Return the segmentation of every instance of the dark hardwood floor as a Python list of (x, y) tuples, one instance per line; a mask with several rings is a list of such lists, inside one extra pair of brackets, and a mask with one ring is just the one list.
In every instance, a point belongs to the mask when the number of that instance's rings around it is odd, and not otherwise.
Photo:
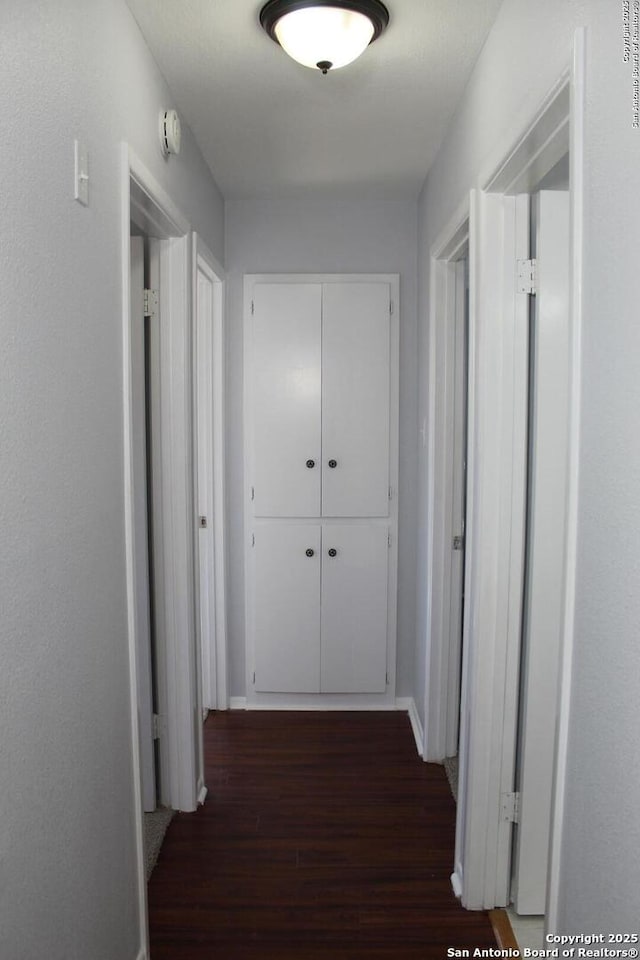
[(417, 755), (408, 717), (405, 713), (232, 712), (211, 714), (204, 727), (208, 800), (197, 813), (174, 816), (149, 886), (151, 960), (409, 960), (447, 958), (447, 949), (497, 946), (487, 914), (463, 911), (450, 889), (454, 845), (455, 807), (442, 766), (423, 763)]

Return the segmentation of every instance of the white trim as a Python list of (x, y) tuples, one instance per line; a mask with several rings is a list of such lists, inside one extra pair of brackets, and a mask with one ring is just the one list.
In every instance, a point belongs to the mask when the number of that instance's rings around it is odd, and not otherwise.
[(229, 710), (247, 710), (247, 697), (235, 697), (231, 696), (229, 699)]
[(256, 694), (255, 699), (246, 701), (245, 709), (263, 711), (336, 711), (359, 712), (365, 711), (384, 712), (391, 712), (397, 710), (396, 702), (383, 699), (383, 695), (319, 694), (302, 695), (280, 694)]
[(203, 784), (199, 786), (198, 797), (198, 805), (204, 805), (205, 801), (208, 794), (208, 788)]
[(456, 871), (452, 873), (450, 879), (453, 892), (456, 898), (460, 899), (462, 896), (463, 883), (461, 874)]
[[(506, 151), (492, 154), (499, 158), (477, 182), (492, 193), (479, 193), (477, 212), (494, 223), (491, 238), (480, 231), (472, 242), (478, 246), (471, 258), (470, 394), (484, 392), (484, 427), (477, 420), (480, 410), (470, 417), (467, 571), (463, 677), (463, 711), (459, 795), (455, 863), (464, 906), (471, 908), (502, 906), (508, 897), (510, 829), (499, 817), (499, 792), (512, 788), (518, 689), (519, 650), (513, 639), (519, 634), (522, 597), (520, 508), (518, 488), (522, 485), (522, 458), (517, 451), (516, 472), (508, 481), (507, 457), (509, 449), (508, 403), (513, 384), (526, 375), (526, 370), (508, 370), (511, 346), (496, 342), (490, 352), (495, 366), (504, 350), (500, 377), (504, 380), (505, 392), (480, 381), (486, 364), (474, 362), (478, 348), (486, 350), (478, 341), (477, 314), (480, 309), (487, 323), (504, 308), (499, 302), (491, 306), (486, 294), (489, 251), (495, 251), (505, 244), (504, 226), (500, 228), (496, 204), (506, 210), (510, 201), (506, 194), (529, 189), (567, 151), (569, 103), (567, 74), (563, 76)], [(579, 332), (581, 209), (581, 193), (573, 204), (574, 271), (572, 405), (572, 479), (569, 493), (570, 519), (570, 546), (567, 561), (567, 591), (572, 593), (575, 570), (575, 540), (579, 383)], [(573, 626), (573, 600), (567, 596), (561, 713), (556, 764), (556, 803), (552, 828), (554, 887), (550, 887), (548, 901), (557, 903), (559, 888), (559, 846), (561, 838), (568, 713), (567, 691), (570, 681), (570, 645)], [(582, 120), (571, 116), (572, 192), (582, 188)], [(582, 102), (583, 40), (576, 36), (576, 64), (572, 78), (572, 104)], [(502, 420), (503, 441), (493, 453), (496, 475), (487, 470), (487, 440)], [(498, 482), (498, 473), (510, 487), (496, 503), (491, 491)], [(476, 459), (484, 455), (485, 482), (478, 488)], [(503, 270), (492, 282), (510, 287), (513, 278)], [(497, 416), (492, 428), (487, 416), (489, 407)], [(488, 542), (491, 536), (502, 541), (498, 550)], [(555, 916), (551, 905), (548, 921), (552, 930)], [(484, 289), (475, 289), (484, 273)], [(506, 537), (510, 525), (516, 539)]]
[(565, 598), (561, 653), (559, 692), (559, 712), (557, 726), (546, 916), (546, 931), (557, 930), (561, 883), (561, 860), (566, 794), (566, 774), (569, 750), (569, 725), (571, 702), (571, 682), (575, 629), (575, 587), (576, 583), (579, 475), (582, 311), (583, 279), (583, 237), (585, 174), (584, 166), (585, 84), (586, 30), (582, 28), (575, 32), (571, 85), (570, 205), (571, 229), (570, 389), (569, 404), (569, 445), (565, 572)]
[[(244, 351), (243, 364), (244, 488), (245, 572), (245, 658), (247, 699), (250, 709), (329, 709), (362, 710), (395, 709), (397, 638), (398, 514), (399, 466), (399, 330), (400, 320), (399, 275), (395, 274), (245, 274), (244, 279)], [(390, 408), (389, 483), (392, 491), (387, 522), (392, 539), (389, 553), (388, 582), (387, 663), (387, 685), (384, 694), (361, 695), (354, 701), (351, 694), (314, 694), (297, 697), (293, 706), (289, 694), (256, 693), (253, 682), (254, 662), (254, 635), (252, 598), (254, 578), (254, 568), (249, 541), (254, 521), (251, 494), (251, 479), (253, 472), (253, 413), (252, 378), (246, 374), (253, 366), (251, 303), (255, 283), (299, 283), (303, 284), (364, 283), (388, 283), (391, 298), (390, 335), (391, 339), (390, 362)]]
[(515, 138), (510, 133), (508, 146), (493, 153), (493, 159), (486, 169), (486, 173), (479, 178), (479, 188), (485, 191), (510, 195), (529, 193), (569, 150), (570, 100), (570, 74), (567, 69), (558, 79), (547, 95), (539, 105), (533, 116), (529, 115)]
[(463, 721), (460, 762), (464, 776), (458, 802), (456, 857), (464, 866), (462, 903), (471, 910), (505, 905), (508, 897), (508, 854), (511, 826), (500, 817), (500, 792), (512, 789), (517, 705), (517, 659), (519, 654), (523, 582), (526, 461), (528, 298), (515, 292), (515, 262), (529, 242), (528, 198), (514, 198), (474, 191), (470, 223), (470, 368), (473, 372), (474, 415), (471, 419), (468, 512), (469, 542), (465, 581)]
[[(184, 236), (190, 232), (190, 224), (159, 182), (137, 156), (133, 150), (125, 143), (123, 149), (129, 179), (140, 189), (134, 191), (133, 203), (140, 216), (154, 226), (154, 230), (152, 235), (161, 238), (173, 236)], [(129, 230), (129, 220), (127, 220), (127, 230)], [(126, 214), (129, 219), (130, 209)]]
[(131, 348), (130, 287), (130, 180), (128, 147), (124, 144), (121, 156), (121, 247), (123, 378), (124, 491), (125, 548), (126, 552), (125, 570), (127, 594), (127, 608), (130, 690), (130, 720), (133, 784), (136, 879), (139, 930), (141, 943), (140, 956), (146, 958), (149, 947), (146, 870), (145, 865), (142, 779), (137, 702), (137, 661), (135, 547), (134, 522), (133, 431), (133, 416)]
[[(447, 534), (448, 505), (451, 498), (450, 484), (444, 474), (451, 459), (453, 436), (448, 426), (450, 418), (450, 387), (453, 359), (447, 334), (452, 324), (455, 305), (455, 280), (450, 267), (460, 255), (469, 239), (469, 200), (468, 196), (431, 247), (430, 256), (429, 388), (428, 409), (427, 538), (427, 614), (426, 665), (423, 754), (425, 760), (441, 762), (446, 755), (447, 694), (449, 689), (448, 626), (448, 581), (450, 574), (450, 545)], [(447, 502), (437, 510), (435, 505), (441, 494)], [(473, 397), (469, 391), (469, 419), (472, 414)]]
[[(131, 217), (153, 226), (164, 239), (160, 240), (161, 303), (160, 336), (162, 341), (160, 387), (161, 391), (162, 475), (172, 494), (163, 505), (162, 525), (164, 588), (163, 594), (166, 631), (167, 688), (168, 802), (175, 809), (194, 810), (197, 805), (197, 749), (194, 717), (197, 701), (195, 669), (195, 614), (194, 603), (191, 397), (191, 324), (189, 224), (160, 185), (125, 142), (121, 154), (122, 168), (123, 336), (123, 399), (125, 450), (125, 470), (124, 485), (130, 657), (136, 646), (135, 625), (131, 620), (135, 581), (131, 568), (133, 555), (131, 445), (131, 357), (129, 303), (129, 238)], [(138, 843), (138, 880), (140, 907), (146, 920), (146, 886), (142, 848)], [(138, 801), (140, 761), (137, 745), (137, 717), (132, 718), (135, 797)], [(135, 668), (132, 673), (132, 713), (136, 708)], [(143, 831), (141, 810), (135, 832)]]
[[(201, 269), (212, 282), (214, 291), (212, 342), (213, 433), (209, 469), (211, 484), (214, 583), (213, 616), (215, 624), (215, 641), (213, 649), (209, 643), (203, 643), (203, 669), (207, 671), (207, 679), (203, 678), (203, 688), (210, 691), (205, 707), (224, 711), (228, 705), (228, 665), (226, 597), (227, 570), (226, 547), (225, 448), (225, 272), (200, 236), (194, 232), (192, 243), (193, 285), (192, 300), (195, 311), (196, 299), (197, 269)], [(194, 416), (194, 432), (198, 425)], [(197, 432), (193, 434), (197, 445)]]
[(145, 948), (141, 948), (137, 956), (136, 960), (148, 960), (148, 956), (147, 949)]
[(171, 806), (182, 811), (194, 811), (197, 807), (197, 748), (193, 720), (197, 710), (195, 627), (195, 604), (192, 418), (190, 245), (187, 236), (162, 243), (161, 255), (162, 288), (160, 333), (161, 337), (161, 419), (163, 476), (171, 495), (163, 499), (163, 527), (164, 605), (166, 610), (167, 696), (167, 729), (169, 742)]
[(415, 701), (413, 697), (396, 698), (396, 709), (402, 711), (407, 711), (412, 729), (418, 754), (422, 759), (424, 750), (424, 735), (421, 721), (418, 712)]

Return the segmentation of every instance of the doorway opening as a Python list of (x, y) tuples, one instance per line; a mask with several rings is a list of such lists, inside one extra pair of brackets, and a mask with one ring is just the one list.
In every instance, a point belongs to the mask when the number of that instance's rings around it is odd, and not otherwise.
[(530, 193), (531, 257), (535, 265), (529, 315), (528, 448), (524, 590), (514, 791), (518, 799), (518, 814), (513, 827), (512, 870), (510, 898), (513, 905), (512, 926), (520, 932), (521, 946), (543, 949), (552, 801), (553, 770), (563, 610), (569, 408), (569, 156), (568, 152)]
[[(133, 782), (135, 794), (135, 840), (138, 870), (138, 902), (142, 946), (146, 951), (147, 921), (143, 812), (159, 805), (173, 810), (192, 811), (206, 798), (202, 741), (202, 655), (200, 645), (210, 641), (197, 614), (200, 598), (210, 588), (216, 598), (215, 617), (219, 629), (212, 642), (221, 649), (224, 643), (223, 487), (216, 479), (223, 473), (222, 416), (222, 271), (161, 186), (125, 144), (122, 156), (122, 200), (124, 481)], [(208, 402), (219, 401), (211, 414), (212, 442), (203, 446), (197, 433), (197, 382), (194, 353), (198, 344), (194, 331), (196, 315), (203, 330), (209, 321), (209, 346), (217, 351), (215, 361), (210, 351), (199, 367), (212, 375)], [(197, 497), (209, 497), (206, 517), (214, 526), (212, 566), (201, 590), (200, 554), (196, 549), (198, 522)], [(218, 284), (207, 301), (209, 313), (196, 294), (198, 278), (207, 267), (211, 284)], [(226, 708), (226, 660), (215, 660), (221, 680), (217, 709)], [(198, 464), (214, 481), (205, 488), (198, 484)], [(218, 463), (209, 462), (217, 452)]]
[(428, 429), (431, 497), (428, 528), (431, 577), (430, 586), (430, 637), (442, 637), (442, 645), (432, 644), (432, 684), (438, 683), (439, 696), (431, 697), (424, 754), (426, 760), (444, 761), (453, 792), (457, 794), (457, 761), (459, 741), (462, 667), (462, 640), (466, 538), (466, 491), (469, 378), (468, 354), (469, 332), (469, 230), (468, 207), (464, 207), (432, 248), (431, 275), (432, 307), (431, 315), (430, 376), (432, 399)]
[(545, 914), (546, 930), (553, 933), (558, 901), (558, 855), (562, 824), (573, 606), (580, 319), (584, 36), (577, 32), (573, 69), (560, 79), (538, 111), (470, 197), (469, 234), (470, 289), (468, 490), (459, 794), (453, 888), (468, 909), (490, 909), (514, 903), (521, 914)]
[(224, 271), (201, 238), (194, 232), (192, 243), (193, 297), (193, 323), (195, 495), (198, 530), (196, 588), (198, 662), (203, 714), (210, 710), (225, 710), (228, 706), (228, 674), (226, 640), (226, 586), (224, 446)]

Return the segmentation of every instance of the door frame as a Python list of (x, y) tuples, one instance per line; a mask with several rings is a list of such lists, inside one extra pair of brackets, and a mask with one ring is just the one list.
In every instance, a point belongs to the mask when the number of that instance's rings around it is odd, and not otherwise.
[(191, 340), (191, 255), (189, 223), (127, 143), (121, 144), (121, 229), (123, 398), (125, 559), (130, 686), (130, 716), (139, 917), (143, 955), (148, 954), (148, 931), (142, 791), (137, 700), (137, 629), (135, 609), (136, 589), (133, 465), (131, 332), (129, 243), (131, 215), (148, 236), (161, 238), (160, 270), (161, 280), (161, 311), (167, 322), (161, 323), (161, 484), (171, 490), (171, 497), (162, 498), (162, 540), (161, 561), (164, 589), (161, 617), (163, 621), (162, 655), (166, 658), (166, 717), (160, 719), (167, 759), (163, 802), (178, 810), (196, 810), (198, 800), (199, 746), (202, 731), (197, 704), (194, 559)]
[(156, 810), (160, 772), (157, 767), (153, 726), (154, 696), (153, 690), (151, 596), (149, 530), (151, 519), (149, 515), (148, 476), (147, 402), (146, 397), (144, 292), (145, 282), (145, 237), (130, 236), (131, 341), (132, 432), (138, 438), (137, 447), (132, 443), (132, 469), (134, 473), (134, 494), (136, 501), (134, 512), (135, 531), (134, 546), (136, 561), (137, 699), (144, 812)]
[[(449, 643), (451, 630), (451, 555), (453, 494), (452, 487), (452, 468), (454, 453), (454, 403), (455, 357), (453, 337), (456, 305), (456, 265), (469, 241), (469, 201), (467, 197), (435, 242), (430, 251), (429, 393), (427, 426), (428, 462), (427, 562), (427, 612), (426, 660), (428, 670), (425, 686), (423, 759), (440, 763), (447, 755), (447, 742), (449, 705), (457, 687)], [(473, 392), (468, 389), (468, 423), (473, 420)]]
[[(342, 710), (396, 709), (397, 587), (398, 545), (399, 431), (399, 331), (400, 311), (398, 274), (275, 274), (245, 274), (244, 279), (244, 364), (243, 368), (244, 442), (245, 638), (246, 698), (233, 698), (232, 707), (254, 709), (291, 709)], [(255, 654), (252, 600), (254, 585), (254, 569), (251, 541), (254, 524), (251, 491), (251, 478), (253, 474), (253, 398), (251, 378), (248, 374), (253, 368), (252, 313), (253, 286), (257, 283), (319, 284), (368, 282), (389, 283), (392, 308), (390, 328), (390, 439), (389, 447), (391, 496), (387, 521), (391, 536), (388, 579), (387, 663), (388, 677), (387, 692), (382, 694), (299, 694), (255, 693), (253, 681)], [(286, 523), (296, 523), (296, 519), (282, 519)]]
[[(207, 599), (214, 636), (202, 636), (200, 616), (196, 622), (202, 669), (201, 688), (203, 709), (224, 710), (228, 709), (228, 671), (226, 593), (227, 570), (225, 526), (225, 340), (225, 295), (226, 277), (224, 269), (198, 234), (194, 232), (192, 236), (192, 300), (194, 312), (193, 371), (197, 371), (197, 293), (198, 269), (202, 271), (212, 284), (213, 293), (210, 368), (211, 375), (210, 384), (213, 412), (209, 441), (205, 450), (200, 449), (198, 427), (197, 377), (194, 373), (193, 423), (196, 464), (204, 456), (207, 478), (207, 500), (213, 575), (213, 587)], [(198, 508), (198, 469), (194, 473), (194, 499)], [(196, 579), (196, 606), (200, 611), (200, 575)]]
[[(518, 648), (499, 636), (497, 617), (506, 615), (503, 605), (510, 596), (516, 607), (522, 605), (522, 584), (514, 580), (511, 562), (499, 564), (500, 576), (485, 585), (484, 596), (477, 596), (479, 567), (489, 549), (497, 563), (510, 541), (514, 523), (519, 524), (519, 507), (497, 537), (503, 541), (496, 551), (496, 528), (479, 522), (483, 507), (477, 496), (488, 483), (499, 483), (501, 498), (511, 491), (515, 462), (504, 458), (494, 478), (486, 451), (477, 442), (475, 417), (470, 418), (468, 504), (468, 530), (474, 542), (468, 544), (467, 557), (463, 687), (463, 725), (460, 756), (460, 780), (453, 888), (468, 909), (486, 909), (508, 903), (510, 866), (510, 825), (501, 807), (501, 793), (510, 789), (503, 774), (513, 767), (517, 721)], [(501, 206), (519, 194), (528, 193), (568, 150), (571, 156), (571, 260), (569, 457), (563, 627), (549, 871), (546, 917), (547, 929), (555, 929), (560, 891), (559, 863), (564, 811), (575, 593), (578, 473), (584, 171), (584, 89), (585, 29), (575, 33), (572, 66), (560, 78), (533, 116), (494, 156), (471, 199), (478, 215), (484, 207)], [(497, 347), (508, 348), (496, 320), (501, 314), (491, 302), (491, 290), (476, 284), (490, 263), (507, 278), (511, 268), (490, 253), (500, 249), (502, 238), (498, 236), (472, 253), (470, 285), (470, 367), (472, 372), (477, 348), (475, 337), (479, 321), (493, 326)], [(486, 413), (500, 417), (501, 397), (494, 385), (471, 374), (476, 409), (482, 397)], [(503, 365), (507, 379), (516, 373)], [(434, 636), (432, 643), (443, 642)]]

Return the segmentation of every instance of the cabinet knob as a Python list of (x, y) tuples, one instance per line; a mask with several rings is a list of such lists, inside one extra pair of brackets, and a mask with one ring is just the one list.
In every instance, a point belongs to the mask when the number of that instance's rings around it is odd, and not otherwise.
[(328, 551), (328, 555), (333, 558), (334, 556), (335, 558), (337, 554), (337, 550), (334, 548), (330, 548)]
[(312, 548), (308, 548), (307, 550), (306, 548), (306, 556), (310, 558), (314, 556), (314, 551)]
[(315, 466), (315, 460), (309, 458), (306, 462), (306, 467), (310, 469), (314, 468)]
[(337, 461), (334, 459), (330, 459), (328, 462), (328, 466), (333, 469), (337, 467)]

